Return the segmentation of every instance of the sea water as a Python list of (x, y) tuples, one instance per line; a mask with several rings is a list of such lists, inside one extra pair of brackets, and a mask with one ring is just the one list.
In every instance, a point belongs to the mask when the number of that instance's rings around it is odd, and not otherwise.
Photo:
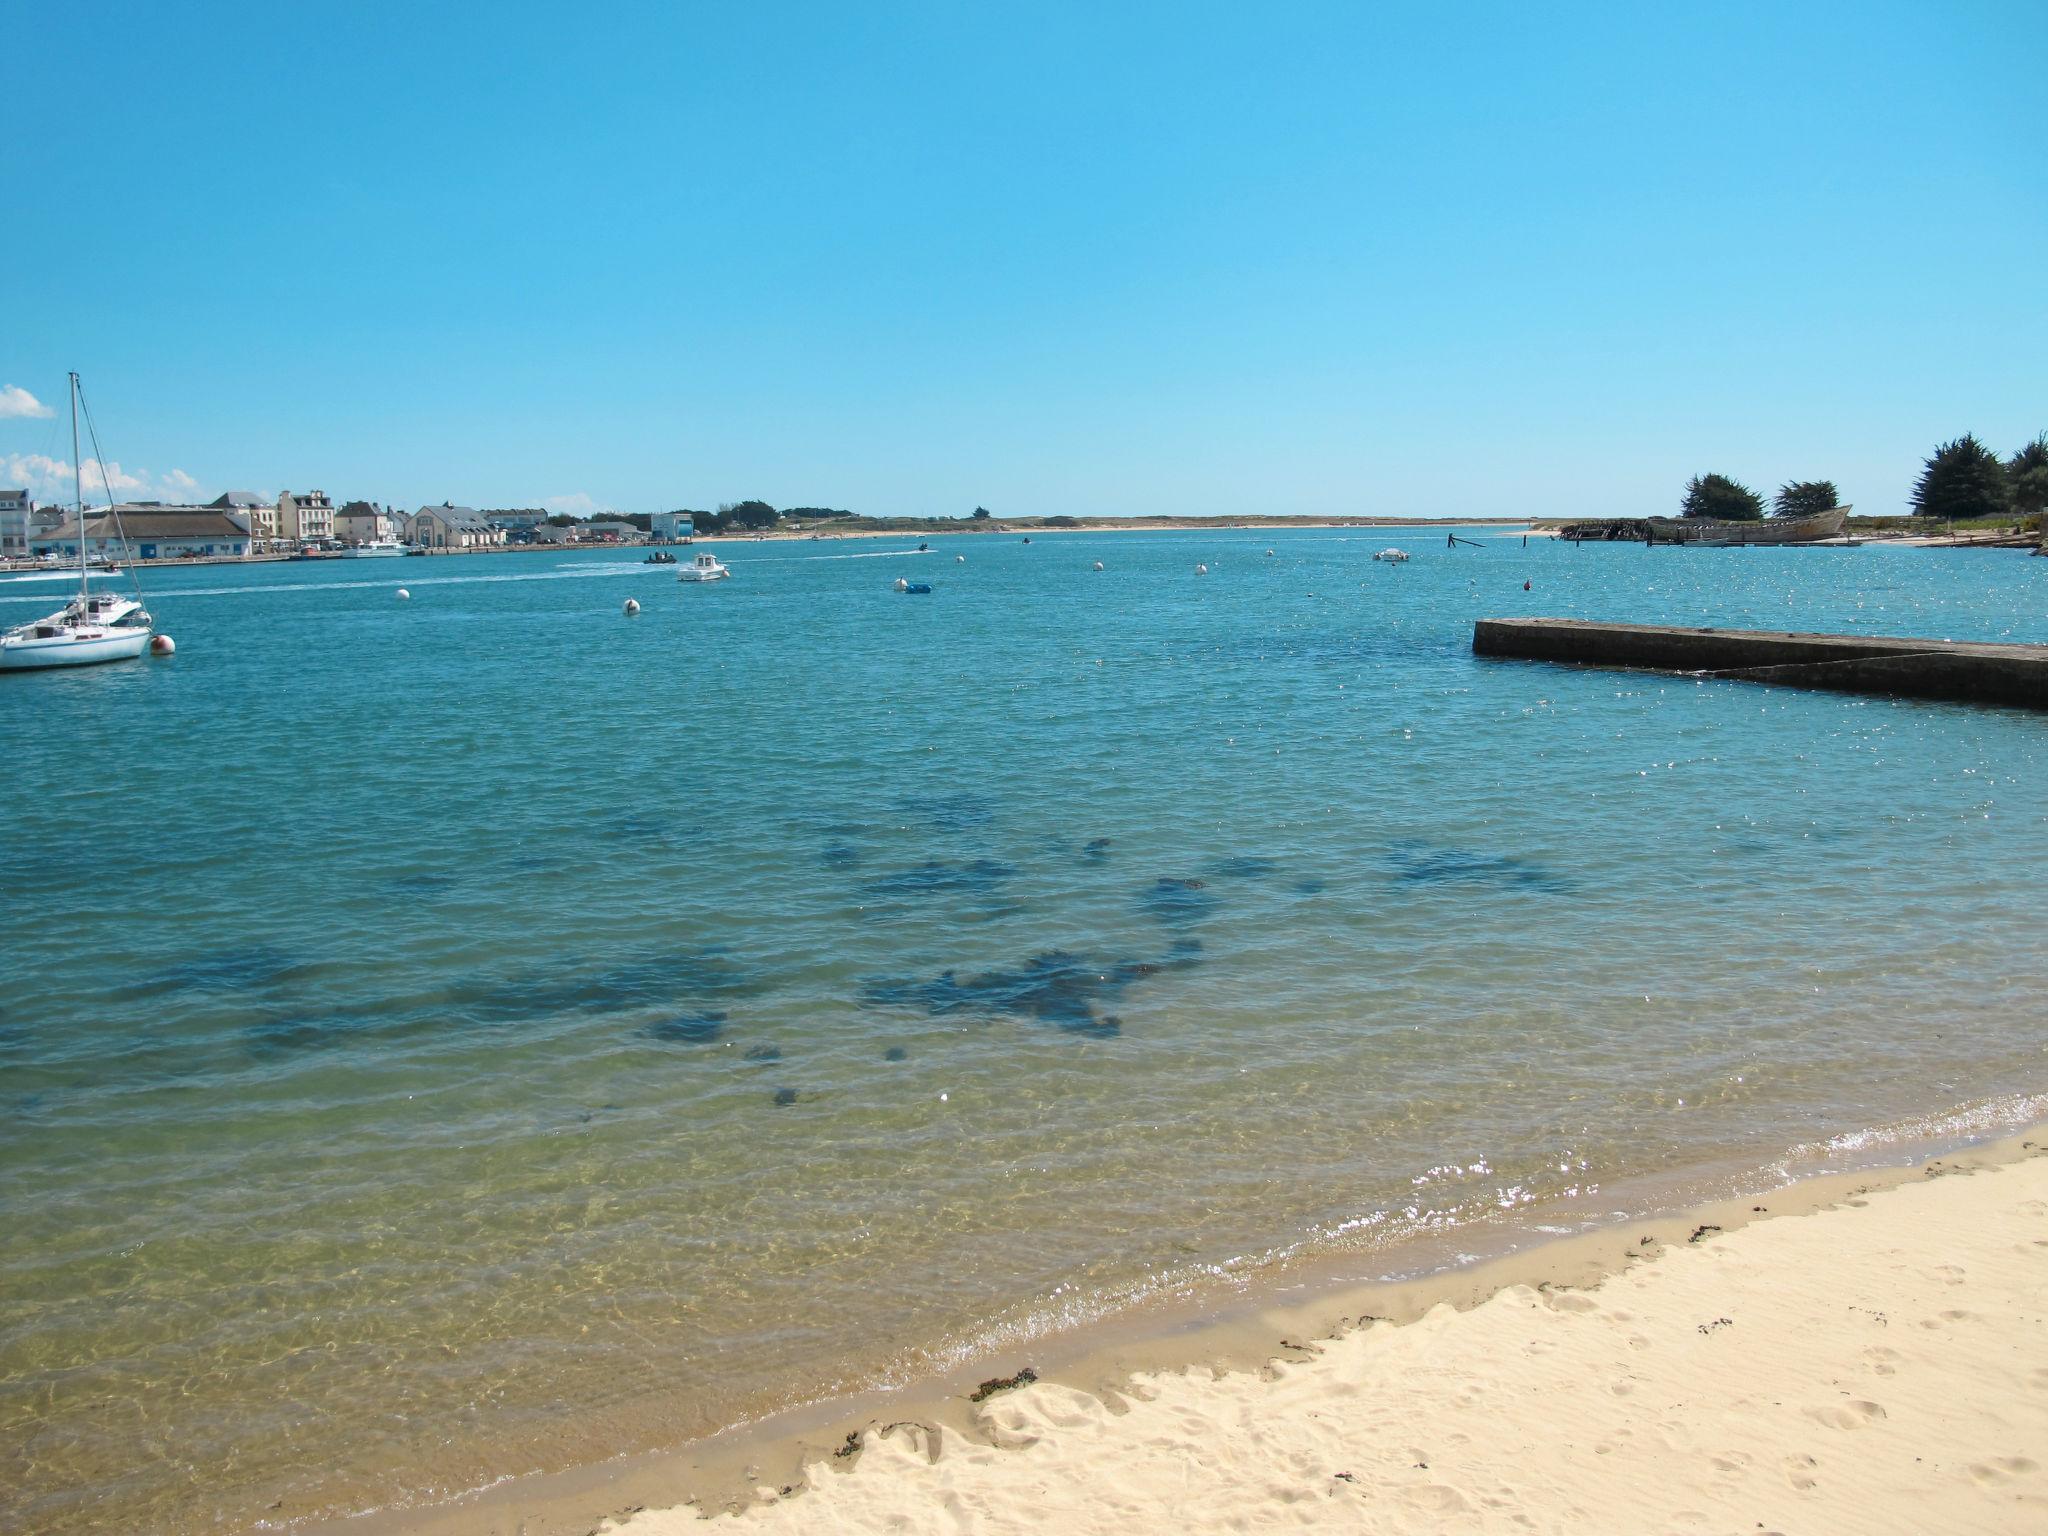
[[(721, 545), (732, 580), (693, 587), (617, 551), (187, 569), (144, 578), (175, 659), (0, 678), (7, 808), (0, 864), (0, 1529), (243, 1529), (267, 1514), (401, 1505), (533, 1468), (686, 1440), (785, 1404), (918, 1375), (997, 1343), (1009, 1350), (1157, 1294), (1239, 1283), (1300, 1255), (1351, 1250), (1398, 1268), (1410, 1240), (1530, 1222), (1623, 1181), (1784, 1159), (1790, 1149), (1995, 1130), (2038, 1112), (2047, 990), (2048, 722), (2025, 713), (1473, 658), (1475, 617), (1533, 615), (2048, 642), (2048, 562), (1966, 550), (1578, 547), (1489, 529), (1247, 531)], [(49, 587), (0, 584), (0, 621), (49, 607)]]

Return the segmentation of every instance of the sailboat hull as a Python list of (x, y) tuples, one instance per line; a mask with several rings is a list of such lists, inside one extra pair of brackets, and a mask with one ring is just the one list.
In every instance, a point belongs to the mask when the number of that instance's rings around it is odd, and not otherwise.
[(8, 639), (0, 644), (0, 670), (18, 670), (87, 665), (139, 657), (150, 640), (150, 630), (122, 629), (83, 639), (70, 637)]

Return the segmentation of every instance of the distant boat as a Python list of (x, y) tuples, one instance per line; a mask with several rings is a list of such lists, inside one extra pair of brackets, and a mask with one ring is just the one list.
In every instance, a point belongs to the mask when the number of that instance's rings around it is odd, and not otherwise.
[[(0, 669), (16, 670), (93, 664), (138, 657), (150, 642), (153, 622), (139, 600), (89, 590), (92, 571), (82, 494), (78, 432), (79, 386), (77, 373), (69, 374), (70, 384), (79, 593), (58, 613), (0, 634)], [(110, 516), (118, 533), (119, 515), (111, 510), (112, 494), (109, 488)]]
[(675, 554), (664, 551), (656, 551), (646, 556), (642, 563), (650, 565), (674, 565), (678, 563)]
[(1825, 510), (1805, 517), (1749, 521), (1677, 518), (1609, 519), (1560, 525), (1556, 536), (1567, 541), (1635, 541), (1653, 544), (1719, 547), (1782, 546), (1835, 540), (1841, 535), (1851, 508), (1846, 506)]
[(1682, 519), (1648, 518), (1648, 542), (1708, 546), (1766, 546), (1810, 543), (1840, 536), (1850, 507), (1837, 507), (1800, 518), (1783, 518), (1749, 522), (1732, 522), (1710, 519)]
[(352, 545), (340, 551), (343, 558), (369, 558), (400, 557), (407, 553), (406, 546), (394, 538), (372, 539), (360, 545)]
[(1391, 563), (1407, 563), (1411, 558), (1408, 553), (1397, 548), (1390, 547), (1375, 553), (1372, 558), (1376, 561)]
[(691, 564), (678, 569), (678, 580), (688, 582), (708, 582), (727, 578), (732, 573), (709, 552), (699, 552)]

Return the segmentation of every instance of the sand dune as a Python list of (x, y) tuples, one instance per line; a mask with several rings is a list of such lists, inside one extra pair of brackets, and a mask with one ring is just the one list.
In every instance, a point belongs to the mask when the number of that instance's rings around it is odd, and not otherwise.
[[(983, 1442), (918, 1425), (871, 1426), (852, 1465), (821, 1460), (789, 1496), (762, 1489), (761, 1506), (740, 1517), (749, 1532), (1225, 1532), (1303, 1527), (1366, 1532), (2042, 1532), (2048, 1526), (2048, 1161), (2035, 1142), (2021, 1161), (1892, 1188), (1832, 1207), (1656, 1250), (1590, 1290), (1510, 1288), (1466, 1313), (1442, 1305), (1409, 1324), (1373, 1323), (1253, 1374), (1168, 1373), (1134, 1377), (1124, 1395), (1099, 1396), (1048, 1382), (992, 1397), (975, 1411)], [(651, 1536), (702, 1529), (697, 1510), (643, 1512), (602, 1529)]]

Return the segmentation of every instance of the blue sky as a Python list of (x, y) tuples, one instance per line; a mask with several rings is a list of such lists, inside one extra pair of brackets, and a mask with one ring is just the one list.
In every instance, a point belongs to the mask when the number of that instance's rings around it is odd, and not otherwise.
[(63, 373), (79, 368), (129, 495), (321, 487), (340, 497), (641, 510), (751, 498), (889, 513), (1322, 513), (1536, 515), (1670, 512), (1689, 474), (1718, 469), (1766, 490), (1790, 477), (1832, 477), (1863, 511), (1897, 511), (1933, 443), (1971, 429), (2005, 453), (2047, 425), (2048, 7), (2036, 3), (1649, 7), (1214, 5), (143, 6), (0, 12), (12, 68), (0, 191), (13, 216), (0, 256), (0, 380), (60, 411), (40, 418), (0, 390), (0, 479), (64, 460)]

